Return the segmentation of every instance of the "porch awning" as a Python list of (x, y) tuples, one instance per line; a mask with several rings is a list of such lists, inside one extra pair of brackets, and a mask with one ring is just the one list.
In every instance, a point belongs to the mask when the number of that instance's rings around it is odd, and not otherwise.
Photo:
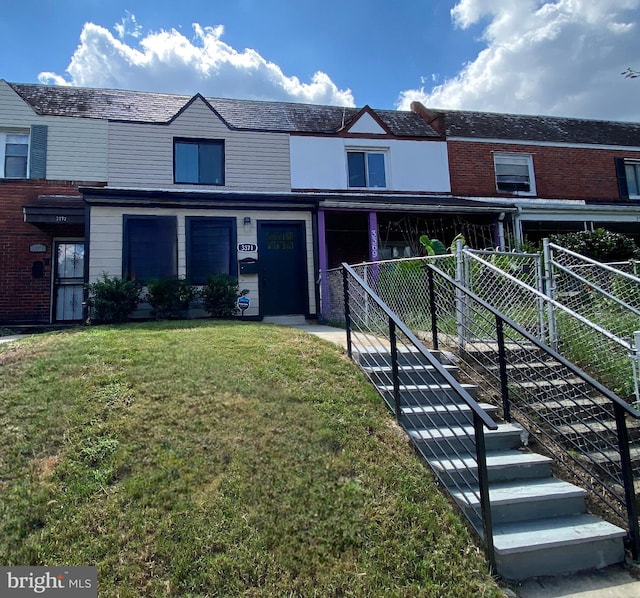
[(40, 196), (28, 205), (23, 206), (24, 221), (30, 223), (35, 224), (62, 225), (60, 226), (71, 225), (84, 224), (85, 220), (85, 204), (82, 197), (74, 196)]

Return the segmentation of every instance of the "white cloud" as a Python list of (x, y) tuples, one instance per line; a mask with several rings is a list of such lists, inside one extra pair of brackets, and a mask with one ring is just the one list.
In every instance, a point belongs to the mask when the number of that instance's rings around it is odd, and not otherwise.
[(125, 35), (131, 36), (137, 39), (142, 35), (142, 27), (137, 22), (135, 15), (125, 11), (125, 17), (122, 18), (120, 23), (115, 23), (114, 28), (120, 39), (124, 39)]
[(140, 38), (134, 46), (121, 41), (125, 35), (138, 35), (142, 32), (134, 16), (127, 14), (120, 24), (116, 24), (115, 29), (121, 39), (117, 39), (108, 29), (92, 23), (85, 23), (80, 38), (80, 43), (72, 57), (65, 76), (50, 72), (41, 72), (38, 77), (41, 83), (78, 86), (120, 88), (188, 94), (201, 93), (206, 96), (301, 102), (353, 106), (355, 101), (350, 89), (340, 90), (326, 73), (319, 71), (312, 75), (310, 82), (303, 82), (298, 77), (285, 75), (277, 64), (268, 61), (253, 49), (244, 49), (241, 53), (221, 40), (224, 26), (208, 27), (193, 23), (194, 36), (191, 41), (175, 29), (150, 33)]
[(627, 67), (640, 68), (640, 55), (638, 41), (640, 22), (640, 0), (459, 0), (451, 12), (453, 23), (462, 29), (480, 27), (486, 47), (455, 76), (428, 90), (424, 88), (406, 90), (401, 93), (398, 102), (399, 107), (405, 110), (414, 99), (434, 108), (558, 115), (623, 120), (640, 120), (640, 85), (637, 80), (626, 79), (620, 75)]

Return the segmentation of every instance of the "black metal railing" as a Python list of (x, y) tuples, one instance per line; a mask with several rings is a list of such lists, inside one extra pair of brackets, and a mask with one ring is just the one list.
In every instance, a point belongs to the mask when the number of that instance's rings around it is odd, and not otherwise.
[(640, 436), (640, 412), (577, 367), (525, 329), (432, 264), (425, 264), (428, 287), (431, 330), (421, 331), (426, 343), (437, 349), (450, 351), (460, 356), (464, 376), (479, 386), (484, 400), (501, 408), (506, 421), (514, 420), (528, 429), (542, 449), (551, 454), (564, 472), (589, 491), (594, 508), (607, 518), (613, 519), (628, 531), (628, 545), (634, 558), (638, 557), (639, 540), (638, 517), (631, 457), (640, 458), (640, 454), (632, 454), (630, 447)]
[(456, 500), (465, 502), (465, 511), (472, 513), (472, 522), (483, 537), (488, 560), (495, 570), (495, 564), (486, 459), (485, 429), (496, 430), (498, 426), (470, 394), (471, 387), (460, 384), (453, 374), (444, 357), (436, 358), (352, 267), (343, 264), (344, 315), (346, 322), (348, 354), (363, 370), (372, 381), (401, 426), (406, 430), (414, 445), (424, 456), (444, 486), (456, 493)]

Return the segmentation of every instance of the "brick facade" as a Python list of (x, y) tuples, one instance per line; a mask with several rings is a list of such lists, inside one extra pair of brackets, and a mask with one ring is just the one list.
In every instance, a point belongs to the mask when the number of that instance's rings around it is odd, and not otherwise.
[[(1, 179), (0, 184), (0, 324), (23, 323), (48, 323), (50, 319), (52, 276), (52, 270), (54, 263), (53, 247), (54, 239), (67, 237), (84, 238), (84, 225), (47, 225), (37, 226), (24, 222), (23, 207), (28, 205), (42, 195), (79, 196), (78, 186), (85, 183), (67, 181), (21, 180)], [(30, 245), (39, 244), (46, 246), (46, 253), (30, 253)]]
[(449, 163), (452, 193), (458, 195), (481, 197), (498, 197), (513, 198), (514, 194), (500, 193), (496, 189), (493, 154), (499, 152), (531, 154), (533, 160), (536, 189), (536, 197), (547, 199), (569, 199), (612, 202), (629, 201), (620, 198), (618, 188), (614, 157), (640, 159), (640, 151), (626, 150), (593, 149), (586, 147), (575, 148), (571, 147), (477, 142), (448, 140)]

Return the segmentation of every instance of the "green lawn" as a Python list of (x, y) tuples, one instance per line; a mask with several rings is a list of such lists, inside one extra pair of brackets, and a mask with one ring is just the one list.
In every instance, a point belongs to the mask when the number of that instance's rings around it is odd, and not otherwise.
[(497, 596), (501, 593), (487, 572), (486, 562), (459, 518), (437, 488), (429, 469), (418, 459), (373, 390), (339, 349), (295, 330), (252, 323), (217, 323), (211, 321), (158, 323), (89, 328), (66, 333), (40, 335), (0, 346), (0, 563), (7, 565), (97, 565), (101, 596)]

